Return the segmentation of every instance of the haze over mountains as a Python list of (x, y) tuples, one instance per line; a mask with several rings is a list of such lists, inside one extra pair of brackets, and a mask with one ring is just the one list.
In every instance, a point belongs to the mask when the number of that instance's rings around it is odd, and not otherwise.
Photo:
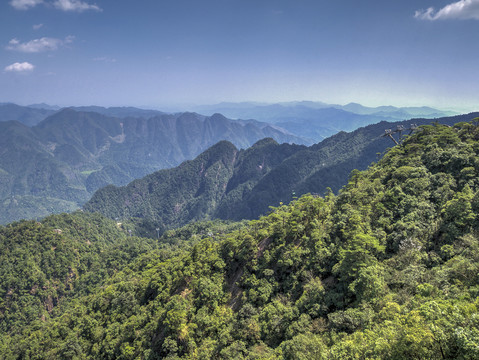
[(42, 108), (27, 106), (22, 106), (11, 103), (0, 103), (0, 122), (9, 121), (14, 120), (22, 123), (28, 126), (33, 126), (37, 124), (53, 113), (59, 109)]
[(195, 107), (191, 109), (204, 114), (221, 113), (228, 117), (238, 119), (247, 119), (251, 118), (262, 121), (273, 123), (296, 134), (311, 138), (317, 142), (340, 131), (351, 131), (363, 126), (382, 121), (392, 121), (407, 120), (413, 118), (435, 118), (455, 115), (455, 112), (438, 110), (430, 107), (396, 107), (392, 106), (368, 107), (355, 103), (344, 105), (329, 104), (321, 102), (302, 101), (273, 104), (266, 104), (245, 102), (241, 103), (224, 103)]
[[(310, 144), (319, 141), (340, 131), (351, 131), (363, 126), (381, 121), (392, 121), (407, 120), (413, 118), (435, 118), (455, 115), (455, 112), (440, 110), (428, 107), (403, 107), (399, 108), (394, 106), (366, 107), (356, 103), (351, 103), (344, 105), (327, 104), (322, 102), (302, 101), (271, 104), (252, 103), (248, 102), (240, 103), (222, 103), (214, 105), (194, 106), (188, 108), (189, 111), (210, 116), (219, 113), (229, 118), (246, 121), (261, 126), (274, 124), (293, 133), (307, 138)], [(45, 104), (38, 104), (27, 106), (21, 106), (9, 103), (0, 103), (0, 121), (17, 120), (29, 126), (35, 125), (56, 111), (61, 109), (57, 106), (52, 106)], [(127, 117), (137, 117), (148, 118), (169, 113), (182, 113), (184, 109), (166, 112), (156, 110), (127, 107), (78, 106), (69, 108), (79, 111), (94, 112), (109, 116), (122, 118)]]
[[(346, 183), (350, 173), (355, 169), (364, 170), (388, 148), (394, 145), (390, 138), (382, 136), (391, 123), (382, 122), (362, 128), (350, 133), (342, 132), (310, 147), (278, 143), (271, 139), (263, 139), (247, 150), (239, 150), (231, 143), (223, 141), (210, 148), (193, 160), (185, 162), (176, 168), (161, 170), (131, 183), (124, 187), (109, 186), (98, 190), (83, 208), (88, 211), (97, 211), (112, 218), (127, 219), (133, 217), (145, 218), (154, 222), (159, 226), (180, 226), (193, 221), (213, 219), (227, 219), (231, 220), (254, 219), (268, 212), (270, 206), (278, 206), (281, 202), (288, 203), (295, 197), (307, 193), (317, 193), (323, 196), (329, 187), (336, 192)], [(472, 121), (479, 113), (438, 119), (438, 122), (449, 126), (462, 121)], [(413, 124), (418, 125), (431, 124), (429, 119), (415, 119), (400, 123), (406, 128)]]
[[(205, 116), (193, 113), (159, 114), (153, 117), (112, 117), (93, 112), (84, 112), (71, 109), (63, 109), (48, 117), (35, 126), (29, 127), (17, 121), (0, 121), (0, 223), (18, 219), (44, 216), (52, 212), (70, 211), (87, 201), (95, 190), (108, 184), (122, 185), (159, 169), (175, 166), (187, 159), (191, 159), (220, 140), (227, 139), (239, 147), (246, 148), (262, 138), (271, 137), (280, 142), (303, 142), (301, 138), (267, 125), (260, 127), (251, 123), (242, 123), (228, 119), (221, 115)], [(25, 109), (25, 113), (43, 114), (39, 109)], [(130, 114), (140, 110), (122, 109)]]
[[(383, 118), (376, 113), (389, 114), (387, 118), (394, 118), (399, 110), (393, 107), (367, 108), (357, 104), (349, 104), (344, 107), (359, 113), (351, 112), (322, 103), (300, 102), (253, 108), (248, 104), (235, 104), (239, 108), (256, 114), (255, 119), (231, 120), (218, 113), (208, 116), (192, 113), (167, 113), (159, 111), (129, 107), (117, 107), (107, 108), (95, 106), (64, 108), (42, 104), (23, 106), (8, 103), (0, 105), (0, 224), (24, 218), (35, 218), (58, 212), (74, 210), (87, 201), (96, 190), (109, 184), (123, 185), (161, 169), (174, 167), (185, 160), (192, 159), (221, 140), (228, 140), (238, 149), (245, 149), (264, 138), (272, 138), (278, 143), (312, 144), (328, 134), (343, 130), (355, 129), (362, 125), (376, 122)], [(440, 114), (438, 110), (427, 108), (413, 109), (429, 116)], [(253, 214), (261, 214), (268, 205), (266, 200)], [(349, 170), (341, 174), (339, 184), (343, 184)], [(374, 160), (374, 156), (362, 163), (362, 169)], [(244, 210), (248, 217), (253, 215), (250, 210)], [(379, 134), (389, 125), (381, 125)], [(339, 188), (335, 183), (327, 186)], [(268, 118), (271, 122), (259, 121)], [(283, 190), (281, 197), (286, 198)]]

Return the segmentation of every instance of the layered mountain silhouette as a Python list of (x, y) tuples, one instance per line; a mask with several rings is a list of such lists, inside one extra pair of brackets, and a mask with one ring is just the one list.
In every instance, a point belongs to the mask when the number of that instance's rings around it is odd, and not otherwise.
[(11, 103), (0, 103), (0, 122), (9, 121), (15, 120), (24, 124), (28, 126), (33, 126), (37, 124), (43, 120), (47, 117), (55, 113), (57, 110), (45, 104), (36, 106), (34, 105), (31, 107), (26, 107)]
[[(294, 197), (307, 193), (315, 193), (324, 194), (329, 187), (335, 192), (347, 182), (350, 172), (355, 169), (365, 169), (395, 143), (388, 136), (384, 136), (385, 130), (401, 125), (407, 130), (413, 124), (419, 125), (432, 123), (427, 119), (416, 119), (399, 123), (391, 123), (383, 122), (362, 128), (350, 133), (341, 132), (317, 144), (309, 147), (302, 145), (279, 144), (271, 138), (262, 140), (245, 150), (239, 150), (231, 142), (223, 141), (213, 146), (191, 161), (186, 161), (176, 168), (161, 170), (131, 183), (124, 187), (109, 186), (98, 190), (83, 208), (88, 211), (98, 211), (109, 217), (116, 218), (140, 217), (151, 220), (162, 226), (178, 226), (195, 220), (212, 219), (252, 219), (266, 213), (270, 206), (275, 206), (282, 202), (288, 202)], [(438, 122), (449, 125), (462, 121), (470, 121), (479, 114), (471, 114), (440, 119)]]
[(383, 121), (400, 121), (415, 118), (438, 118), (457, 114), (450, 111), (443, 111), (428, 107), (399, 107), (390, 106), (368, 107), (355, 103), (350, 103), (346, 105), (329, 104), (321, 102), (305, 101), (272, 104), (252, 103), (247, 102), (241, 103), (224, 103), (194, 107), (192, 109), (201, 113), (208, 114), (219, 112), (230, 118), (248, 119), (253, 118), (257, 120), (275, 124), (298, 135), (307, 137), (316, 142), (320, 141), (340, 131), (352, 131), (362, 126)]
[[(271, 137), (280, 142), (303, 143), (304, 139), (277, 128), (263, 124), (230, 120), (219, 114), (204, 116), (194, 113), (161, 114), (151, 117), (114, 117), (92, 112), (78, 111), (68, 108), (54, 113), (32, 128), (17, 121), (0, 121), (0, 224), (19, 219), (43, 216), (53, 212), (70, 211), (87, 201), (95, 190), (109, 184), (122, 185), (160, 169), (174, 167), (187, 159), (191, 159), (224, 138), (241, 148), (247, 148), (263, 137)], [(123, 108), (113, 109), (118, 114), (136, 113), (134, 109)]]

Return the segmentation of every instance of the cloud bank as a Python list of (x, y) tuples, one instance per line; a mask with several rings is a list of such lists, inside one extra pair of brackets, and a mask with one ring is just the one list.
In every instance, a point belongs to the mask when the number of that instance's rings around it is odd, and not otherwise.
[(463, 20), (468, 19), (472, 19), (479, 20), (479, 0), (460, 0), (460, 1), (453, 3), (447, 5), (441, 9), (437, 11), (432, 7), (431, 7), (426, 10), (419, 10), (415, 12), (415, 17), (422, 20), (431, 20), (429, 21), (448, 19), (459, 19)]
[(103, 11), (100, 7), (95, 4), (89, 4), (80, 0), (57, 0), (53, 2), (53, 6), (59, 10), (77, 12), (81, 12), (89, 10), (98, 11)]
[(74, 37), (70, 36), (64, 40), (53, 38), (44, 37), (39, 39), (32, 40), (22, 44), (19, 40), (15, 39), (10, 40), (9, 45), (5, 48), (8, 50), (17, 51), (27, 53), (36, 53), (48, 51), (53, 51), (57, 50), (61, 46), (71, 43)]
[(35, 66), (30, 63), (26, 62), (21, 63), (17, 62), (15, 63), (10, 65), (4, 68), (6, 69), (3, 69), (7, 72), (28, 72), (33, 71), (33, 70)]
[(39, 4), (43, 3), (43, 0), (12, 0), (11, 2), (10, 0), (10, 5), (16, 9), (21, 10), (26, 10), (30, 8), (34, 7)]
[(90, 10), (95, 11), (103, 11), (98, 5), (94, 4), (90, 4), (84, 1), (80, 0), (55, 0), (51, 2), (46, 2), (43, 0), (11, 0), (10, 3), (11, 6), (18, 10), (27, 10), (36, 6), (40, 4), (50, 5), (57, 9), (68, 12), (81, 12)]

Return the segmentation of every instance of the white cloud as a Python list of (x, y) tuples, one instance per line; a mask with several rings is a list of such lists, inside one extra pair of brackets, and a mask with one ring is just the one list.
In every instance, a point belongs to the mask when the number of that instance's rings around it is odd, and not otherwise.
[(11, 0), (10, 3), (10, 5), (16, 9), (21, 10), (26, 10), (39, 4), (43, 3), (43, 0)]
[(4, 70), (8, 72), (27, 72), (34, 71), (32, 70), (36, 67), (30, 63), (26, 62), (21, 63), (17, 62), (15, 63), (10, 65), (6, 67), (5, 68)]
[(44, 24), (35, 24), (34, 26), (33, 24), (33, 29), (36, 30), (38, 30), (44, 26)]
[(472, 19), (479, 20), (479, 0), (460, 0), (460, 1), (449, 4), (437, 11), (432, 7), (431, 7), (426, 10), (419, 10), (415, 12), (415, 17), (419, 19), (426, 20), (458, 19)]
[(99, 11), (103, 11), (100, 7), (95, 4), (90, 4), (86, 2), (79, 0), (55, 0), (52, 5), (58, 9), (65, 11), (80, 12), (81, 12), (89, 10)]
[(69, 36), (64, 40), (53, 38), (44, 37), (39, 39), (35, 39), (24, 43), (20, 43), (20, 41), (14, 38), (15, 39), (10, 40), (9, 44), (5, 49), (16, 51), (28, 53), (34, 53), (57, 50), (61, 46), (71, 43), (75, 37)]
[(52, 0), (48, 2), (41, 0), (11, 0), (10, 3), (11, 6), (18, 10), (27, 10), (36, 6), (40, 4), (44, 4), (47, 6), (52, 6), (60, 10), (70, 12), (81, 12), (90, 10), (97, 11), (103, 11), (99, 6), (95, 4), (91, 4), (85, 1), (79, 0)]

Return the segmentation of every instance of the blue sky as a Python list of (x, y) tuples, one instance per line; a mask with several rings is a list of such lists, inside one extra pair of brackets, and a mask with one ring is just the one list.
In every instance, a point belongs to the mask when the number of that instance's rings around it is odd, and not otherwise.
[(225, 101), (250, 101), (269, 102), (309, 100), (343, 104), (357, 102), (370, 106), (385, 105), (407, 106), (428, 105), (444, 109), (479, 110), (479, 0), (444, 1), (434, 0), (397, 1), (373, 0), (357, 1), (287, 0), (3, 0), (0, 5), (0, 101), (27, 104), (43, 102), (60, 105), (91, 105), (115, 106), (124, 105), (157, 107), (186, 104), (210, 104)]

